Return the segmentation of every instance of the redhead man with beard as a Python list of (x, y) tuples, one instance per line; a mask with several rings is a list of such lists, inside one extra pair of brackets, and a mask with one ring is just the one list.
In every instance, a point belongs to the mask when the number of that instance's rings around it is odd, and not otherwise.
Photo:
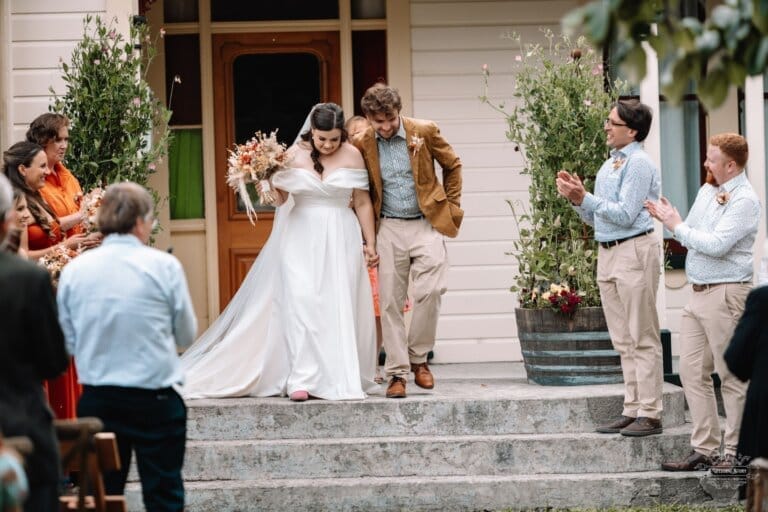
[[(692, 293), (683, 313), (680, 329), (680, 376), (693, 421), (692, 452), (682, 460), (662, 463), (662, 469), (669, 471), (690, 471), (715, 465), (724, 468), (733, 467), (736, 462), (739, 430), (747, 386), (730, 372), (724, 360), (724, 354), (744, 307), (753, 279), (753, 250), (761, 209), (758, 199), (745, 173), (748, 151), (747, 142), (740, 134), (725, 133), (710, 137), (705, 164), (708, 173), (707, 182), (701, 188), (684, 222), (677, 211), (664, 197), (658, 202), (646, 202), (647, 210), (663, 224), (688, 251), (686, 262), (686, 275), (692, 286)], [(712, 378), (712, 371), (717, 371), (722, 383), (721, 388), (726, 417), (725, 445), (720, 457), (721, 432)]]

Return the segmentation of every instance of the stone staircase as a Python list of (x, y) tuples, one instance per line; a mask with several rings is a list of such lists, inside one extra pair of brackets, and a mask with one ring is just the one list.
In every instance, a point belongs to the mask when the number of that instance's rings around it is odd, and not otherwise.
[[(622, 386), (546, 387), (527, 384), (521, 366), (508, 363), (490, 365), (433, 365), (438, 385), (430, 392), (409, 383), (407, 399), (395, 400), (376, 395), (364, 401), (292, 403), (286, 398), (199, 400), (189, 402), (188, 440), (184, 471), (188, 511), (348, 510), (352, 511), (431, 510), (437, 511), (630, 506), (663, 503), (717, 503), (731, 499), (734, 491), (714, 492), (707, 473), (676, 474), (658, 471), (662, 460), (688, 454), (690, 429), (685, 425), (683, 390), (667, 383), (664, 389), (664, 434), (639, 439), (593, 433), (595, 424), (621, 411)], [(133, 482), (126, 491), (130, 510), (142, 510), (139, 486)]]

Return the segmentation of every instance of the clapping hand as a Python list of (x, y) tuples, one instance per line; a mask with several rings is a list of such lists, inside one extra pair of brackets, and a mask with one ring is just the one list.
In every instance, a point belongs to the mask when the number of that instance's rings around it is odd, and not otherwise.
[(644, 203), (645, 208), (649, 211), (650, 215), (661, 222), (668, 230), (673, 232), (676, 227), (683, 222), (678, 210), (665, 197), (661, 197), (659, 201), (655, 202), (647, 200)]
[(581, 205), (586, 194), (586, 190), (581, 180), (576, 173), (572, 174), (565, 170), (560, 170), (557, 175), (556, 182), (556, 186), (559, 194), (567, 199), (573, 204), (578, 206)]

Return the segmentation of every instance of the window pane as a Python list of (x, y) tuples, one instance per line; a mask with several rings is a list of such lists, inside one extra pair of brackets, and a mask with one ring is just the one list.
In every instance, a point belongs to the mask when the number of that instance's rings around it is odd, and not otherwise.
[(170, 121), (170, 125), (197, 125), (202, 123), (201, 104), (200, 61), (199, 36), (195, 34), (189, 35), (166, 35), (165, 44), (166, 96), (169, 106), (173, 113)]
[(373, 31), (352, 31), (353, 57), (353, 86), (355, 102), (354, 113), (358, 115), (362, 114), (359, 102), (367, 88), (379, 81), (386, 81), (386, 31), (380, 30)]
[(693, 203), (701, 185), (701, 169), (703, 164), (701, 160), (699, 135), (700, 113), (698, 100), (686, 100), (676, 107), (667, 102), (660, 102), (660, 127), (664, 140), (661, 149), (661, 160), (663, 195), (669, 199), (678, 209), (684, 219)]
[(174, 137), (169, 147), (168, 161), (169, 171), (170, 213), (172, 219), (193, 219), (204, 218), (203, 170), (202, 155), (202, 129), (178, 129), (173, 131)]
[(165, 23), (183, 22), (198, 22), (198, 0), (164, 0), (163, 4), (164, 20)]
[(386, 19), (386, 4), (385, 0), (352, 0), (351, 7), (351, 15), (352, 19)]
[(320, 90), (320, 62), (315, 55), (307, 53), (284, 53), (282, 54), (248, 54), (237, 57), (233, 65), (235, 128), (236, 143), (241, 143), (253, 136), (254, 132), (261, 131), (267, 134), (278, 128), (278, 139), (288, 145), (292, 144), (312, 106), (321, 101)]
[(211, 4), (211, 21), (262, 21), (285, 20), (332, 19), (339, 19), (338, 0), (309, 0), (254, 1), (244, 2), (240, 0), (213, 0)]

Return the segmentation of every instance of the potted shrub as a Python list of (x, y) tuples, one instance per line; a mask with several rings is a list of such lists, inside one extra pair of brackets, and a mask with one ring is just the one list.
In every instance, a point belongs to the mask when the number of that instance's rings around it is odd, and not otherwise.
[(529, 201), (525, 204), (509, 201), (519, 232), (519, 239), (514, 241), (512, 254), (518, 265), (518, 272), (510, 289), (517, 294), (520, 306), (516, 311), (517, 326), (529, 381), (557, 385), (621, 382), (621, 369), (618, 354), (613, 351), (602, 311), (596, 277), (597, 249), (591, 228), (583, 222), (567, 201), (556, 192), (555, 175), (561, 169), (577, 172), (589, 190), (594, 186), (595, 175), (608, 154), (603, 129), (604, 120), (617, 96), (616, 88), (606, 89), (601, 55), (580, 39), (574, 42), (566, 36), (556, 36), (548, 30), (545, 34), (547, 44), (524, 44), (515, 36), (521, 51), (515, 58), (514, 106), (508, 112), (502, 103), (495, 103), (488, 98), (489, 69), (484, 65), (485, 95), (480, 99), (505, 116), (508, 126), (507, 137), (523, 155), (525, 164), (522, 173), (530, 176)]

